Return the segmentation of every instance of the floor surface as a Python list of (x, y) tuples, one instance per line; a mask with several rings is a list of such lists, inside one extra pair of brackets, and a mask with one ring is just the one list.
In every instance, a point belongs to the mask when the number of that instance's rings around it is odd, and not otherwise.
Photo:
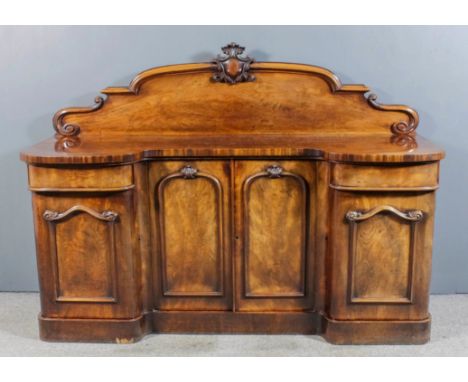
[(148, 335), (138, 343), (126, 345), (106, 344), (58, 343), (40, 342), (38, 335), (37, 315), (39, 311), (39, 297), (37, 293), (0, 293), (0, 356), (468, 356), (468, 295), (439, 295), (431, 296), (432, 329), (432, 339), (428, 344), (422, 345), (386, 346), (345, 346), (327, 344), (320, 336), (297, 335)]

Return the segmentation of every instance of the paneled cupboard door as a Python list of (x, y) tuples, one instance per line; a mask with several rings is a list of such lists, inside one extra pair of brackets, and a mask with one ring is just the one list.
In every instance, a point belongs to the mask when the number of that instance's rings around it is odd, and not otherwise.
[(139, 315), (140, 298), (137, 292), (136, 281), (138, 273), (133, 228), (133, 191), (108, 193), (77, 192), (61, 193), (34, 193), (33, 204), (36, 220), (36, 240), (41, 290), (42, 315), (48, 317), (85, 318), (132, 318)]
[(335, 320), (370, 320), (374, 319), (399, 320), (423, 320), (428, 318), (429, 286), (430, 281), (432, 241), (434, 192), (373, 192), (346, 192), (336, 191), (334, 195), (333, 202), (335, 206), (333, 214), (331, 259), (333, 268), (331, 284), (332, 298), (330, 302), (330, 314)]
[(155, 161), (150, 164), (151, 215), (153, 243), (155, 310), (232, 310), (232, 285), (230, 203), (230, 161)]
[(312, 241), (315, 224), (314, 214), (315, 204), (315, 163), (304, 161), (246, 161), (235, 161), (235, 195), (237, 208), (235, 214), (236, 226), (235, 230), (236, 266), (235, 278), (236, 310), (243, 311), (301, 311), (313, 308), (312, 276), (313, 262)]

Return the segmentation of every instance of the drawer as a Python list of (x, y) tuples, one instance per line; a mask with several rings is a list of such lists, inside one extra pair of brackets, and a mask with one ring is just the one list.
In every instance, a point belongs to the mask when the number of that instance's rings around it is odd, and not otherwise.
[(330, 186), (333, 188), (345, 190), (371, 190), (375, 189), (396, 190), (432, 190), (438, 188), (438, 180), (439, 166), (438, 162), (427, 163), (412, 165), (377, 165), (373, 166), (356, 164), (348, 164), (332, 163)]
[(29, 186), (32, 191), (72, 191), (76, 190), (95, 191), (108, 191), (129, 189), (133, 187), (133, 173), (131, 165), (106, 167), (95, 167), (91, 168), (87, 167), (79, 168), (75, 167), (57, 168), (37, 166), (28, 166), (29, 180)]

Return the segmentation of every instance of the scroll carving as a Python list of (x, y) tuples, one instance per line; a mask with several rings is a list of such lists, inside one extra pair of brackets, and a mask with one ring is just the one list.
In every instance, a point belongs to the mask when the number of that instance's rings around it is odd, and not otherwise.
[(235, 84), (241, 82), (249, 82), (255, 80), (255, 76), (249, 72), (250, 66), (254, 61), (253, 59), (247, 56), (241, 56), (245, 49), (245, 48), (236, 43), (233, 42), (221, 48), (225, 56), (219, 55), (214, 61), (217, 66), (217, 72), (212, 77), (213, 81), (218, 82), (222, 82), (230, 84)]
[(94, 112), (102, 107), (104, 103), (104, 99), (98, 95), (94, 101), (95, 105), (91, 107), (78, 107), (66, 108), (62, 109), (55, 113), (53, 120), (53, 125), (55, 130), (59, 136), (77, 136), (80, 132), (80, 126), (76, 124), (66, 123), (65, 124), (64, 119), (67, 115), (74, 114), (78, 114)]
[(61, 213), (56, 211), (47, 210), (43, 213), (43, 217), (45, 220), (50, 222), (63, 220), (68, 216), (77, 211), (81, 212), (85, 212), (99, 220), (110, 222), (116, 221), (118, 217), (118, 213), (111, 211), (107, 210), (100, 213), (96, 211), (85, 206), (80, 205), (76, 205), (65, 211)]
[(408, 121), (399, 121), (392, 124), (390, 128), (392, 133), (396, 135), (407, 135), (413, 133), (417, 127), (419, 123), (419, 116), (417, 112), (413, 109), (407, 106), (403, 105), (384, 105), (377, 103), (377, 94), (369, 94), (367, 100), (369, 104), (374, 108), (378, 110), (385, 111), (392, 111), (401, 112), (405, 113), (408, 117)]
[(401, 211), (396, 208), (392, 206), (387, 205), (383, 205), (374, 208), (366, 212), (354, 210), (346, 212), (346, 219), (351, 222), (355, 222), (362, 221), (366, 220), (372, 217), (381, 212), (390, 212), (396, 215), (405, 220), (412, 222), (417, 222), (422, 220), (425, 214), (420, 210), (415, 210)]

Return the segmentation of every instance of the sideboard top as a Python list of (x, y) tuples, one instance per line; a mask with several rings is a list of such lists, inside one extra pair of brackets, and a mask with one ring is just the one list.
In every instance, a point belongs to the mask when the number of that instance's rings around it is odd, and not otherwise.
[(65, 108), (58, 111), (53, 118), (55, 137), (24, 151), (21, 156), (23, 160), (32, 163), (118, 163), (167, 156), (311, 156), (326, 159), (362, 161), (423, 161), (440, 160), (444, 152), (415, 134), (420, 119), (417, 112), (408, 106), (379, 104), (374, 94), (364, 95), (370, 91), (365, 85), (343, 85), (331, 71), (317, 66), (289, 63), (257, 62), (243, 54), (244, 48), (232, 43), (222, 48), (223, 53), (212, 62), (166, 66), (150, 69), (137, 75), (128, 87), (110, 87), (102, 91), (106, 98), (96, 97), (94, 106)]

